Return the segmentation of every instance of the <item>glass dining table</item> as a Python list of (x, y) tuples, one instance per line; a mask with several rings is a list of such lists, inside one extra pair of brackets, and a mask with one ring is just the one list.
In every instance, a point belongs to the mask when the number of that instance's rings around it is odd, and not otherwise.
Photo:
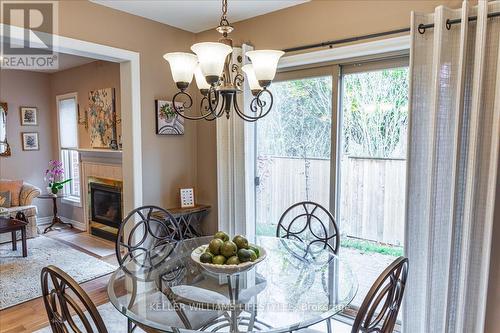
[(348, 306), (355, 296), (358, 286), (357, 280), (348, 264), (328, 249), (318, 245), (308, 245), (298, 241), (272, 237), (257, 237), (256, 244), (264, 248), (267, 254), (266, 258), (247, 271), (231, 275), (209, 272), (191, 258), (191, 252), (200, 246), (209, 243), (212, 237), (199, 237), (172, 244), (165, 244), (150, 251), (135, 251), (111, 276), (108, 286), (108, 292), (111, 303), (123, 314), (147, 332), (270, 332), (289, 332), (310, 326), (330, 318)]

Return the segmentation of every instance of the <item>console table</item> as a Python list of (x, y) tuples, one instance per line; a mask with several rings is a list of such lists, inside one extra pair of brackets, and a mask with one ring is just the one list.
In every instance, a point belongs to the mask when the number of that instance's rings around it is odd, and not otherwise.
[[(197, 206), (186, 208), (176, 207), (167, 209), (174, 217), (179, 225), (181, 229), (181, 233), (184, 239), (198, 237), (202, 235), (200, 228), (200, 224), (203, 219), (208, 213), (210, 206), (208, 205), (195, 205)], [(156, 215), (161, 218), (165, 218), (159, 211)]]

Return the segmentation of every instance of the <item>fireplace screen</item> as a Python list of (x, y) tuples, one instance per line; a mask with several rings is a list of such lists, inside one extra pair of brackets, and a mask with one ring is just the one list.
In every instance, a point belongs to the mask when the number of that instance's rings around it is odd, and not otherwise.
[(122, 200), (121, 195), (121, 190), (119, 187), (96, 183), (90, 183), (90, 201), (92, 221), (100, 223), (112, 227), (119, 228), (122, 218), (122, 209), (121, 204)]

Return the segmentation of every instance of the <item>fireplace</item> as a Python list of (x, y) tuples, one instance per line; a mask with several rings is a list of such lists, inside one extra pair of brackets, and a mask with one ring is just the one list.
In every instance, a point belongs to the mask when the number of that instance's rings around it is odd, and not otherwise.
[(106, 239), (113, 241), (116, 241), (118, 232), (122, 219), (122, 189), (121, 182), (113, 181), (102, 180), (98, 181), (89, 181), (89, 185), (90, 219), (90, 226), (91, 234)]

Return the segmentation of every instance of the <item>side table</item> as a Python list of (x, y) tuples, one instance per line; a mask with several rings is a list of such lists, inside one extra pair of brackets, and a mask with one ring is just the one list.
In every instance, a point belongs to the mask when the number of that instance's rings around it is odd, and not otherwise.
[(53, 230), (56, 224), (59, 224), (64, 226), (68, 226), (73, 229), (73, 225), (70, 223), (63, 222), (59, 216), (58, 217), (57, 199), (62, 198), (64, 198), (66, 195), (63, 194), (61, 195), (44, 194), (37, 197), (39, 199), (52, 199), (53, 201), (53, 217), (52, 221), (50, 225), (44, 229), (43, 233), (47, 233), (49, 230)]
[(17, 237), (16, 233), (19, 229), (21, 231), (22, 243), (22, 249), (23, 257), (27, 257), (27, 251), (26, 230), (26, 226), (29, 222), (25, 221), (8, 217), (0, 217), (0, 233), (4, 233), (11, 232), (12, 238), (12, 247), (13, 251), (17, 251)]
[[(173, 208), (168, 208), (167, 211), (171, 213), (176, 220), (179, 225), (183, 239), (198, 237), (202, 236), (202, 231), (200, 229), (200, 223), (203, 219), (208, 213), (210, 206), (208, 205), (198, 204), (197, 206), (186, 208), (177, 207)], [(166, 218), (158, 212), (156, 215), (161, 218)]]

